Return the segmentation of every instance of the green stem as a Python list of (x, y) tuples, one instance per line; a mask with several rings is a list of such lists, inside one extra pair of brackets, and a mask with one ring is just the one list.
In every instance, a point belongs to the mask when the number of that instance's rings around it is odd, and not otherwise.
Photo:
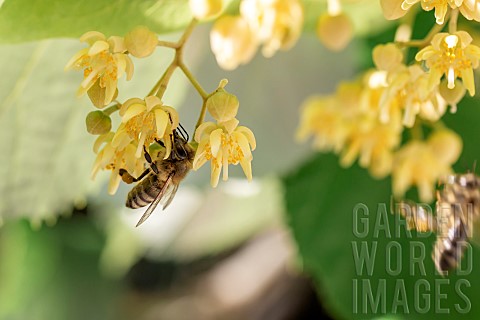
[(178, 66), (183, 72), (188, 79), (197, 91), (204, 101), (208, 98), (208, 94), (202, 87), (190, 71), (182, 61), (180, 61), (179, 63), (178, 61)]
[(169, 82), (177, 66), (176, 60), (174, 60), (168, 67), (165, 71), (161, 78), (150, 92), (149, 95), (155, 94), (158, 98), (162, 99), (163, 96), (167, 88)]
[(418, 118), (414, 125), (410, 130), (410, 134), (413, 140), (423, 140), (423, 133), (422, 126)]
[(448, 28), (449, 28), (449, 33), (452, 34), (456, 32), (457, 30), (457, 25), (458, 17), (459, 13), (458, 8), (454, 8), (456, 9), (452, 9), (451, 16), (451, 17)]
[(192, 136), (192, 142), (194, 139), (195, 135), (198, 128), (204, 121), (204, 120), (206, 113), (206, 99), (204, 99), (201, 110), (200, 114), (195, 127), (194, 133)]
[[(440, 25), (436, 23), (435, 24), (423, 40), (415, 40), (400, 42), (396, 42), (399, 46), (414, 47), (422, 48), (428, 45), (436, 34), (440, 32), (444, 27), (444, 25)], [(445, 16), (445, 21), (449, 20), (450, 16), (447, 12), (446, 18)]]
[(178, 43), (168, 41), (164, 41), (158, 40), (157, 46), (165, 47), (175, 49), (179, 48), (178, 47)]
[(181, 48), (189, 37), (193, 31), (198, 22), (196, 19), (192, 19), (192, 20), (185, 30), (182, 36), (177, 43), (178, 48)]
[(120, 108), (120, 103), (117, 102), (117, 103), (109, 107), (104, 110), (103, 109), (104, 115), (105, 113), (108, 117), (109, 116), (113, 113), (119, 110)]

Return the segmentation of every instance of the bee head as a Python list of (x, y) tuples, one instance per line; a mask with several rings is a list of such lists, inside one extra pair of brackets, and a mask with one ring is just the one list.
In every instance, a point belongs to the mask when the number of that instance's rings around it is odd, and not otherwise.
[(179, 134), (175, 129), (173, 132), (173, 141), (172, 156), (173, 160), (183, 160), (194, 157), (193, 156), (194, 151), (192, 148), (188, 143), (188, 141), (184, 136)]

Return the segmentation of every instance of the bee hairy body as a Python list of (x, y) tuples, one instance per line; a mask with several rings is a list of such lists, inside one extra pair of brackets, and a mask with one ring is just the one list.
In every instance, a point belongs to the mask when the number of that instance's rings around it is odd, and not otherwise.
[(448, 181), (444, 183), (444, 189), (437, 191), (437, 219), (444, 222), (438, 225), (437, 238), (432, 256), (438, 271), (443, 272), (454, 269), (457, 267), (461, 260), (466, 247), (465, 244), (468, 240), (470, 231), (474, 223), (480, 215), (480, 179), (472, 173), (450, 176)]
[(155, 162), (159, 172), (158, 174), (153, 173), (153, 172), (148, 175), (135, 186), (129, 193), (127, 197), (126, 206), (134, 209), (143, 207), (152, 202), (163, 188), (169, 176), (172, 175), (172, 184), (177, 185), (182, 181), (190, 170), (192, 166), (190, 157), (183, 160), (164, 160)]

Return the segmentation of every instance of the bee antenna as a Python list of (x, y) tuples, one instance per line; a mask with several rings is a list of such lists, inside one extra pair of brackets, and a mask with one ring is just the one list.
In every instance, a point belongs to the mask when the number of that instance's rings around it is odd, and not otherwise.
[(189, 140), (189, 136), (187, 131), (185, 129), (181, 124), (180, 122), (179, 125), (180, 130), (179, 131), (182, 137), (183, 138), (187, 141)]

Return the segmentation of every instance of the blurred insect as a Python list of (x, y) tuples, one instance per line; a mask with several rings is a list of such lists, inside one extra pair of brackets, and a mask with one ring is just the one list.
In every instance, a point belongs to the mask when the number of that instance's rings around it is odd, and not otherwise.
[(437, 191), (436, 196), (437, 200), (435, 210), (437, 215), (433, 216), (425, 207), (413, 203), (409, 201), (404, 201), (400, 203), (399, 213), (406, 218), (408, 229), (415, 229), (419, 232), (426, 232), (431, 231), (436, 233), (437, 237), (432, 254), (432, 258), (439, 273), (444, 274), (449, 270), (453, 270), (457, 268), (461, 260), (466, 247), (466, 242), (471, 239), (474, 227), (480, 220), (480, 178), (472, 173), (458, 175), (449, 175), (445, 181), (441, 181), (443, 188)]
[[(124, 168), (119, 170), (122, 180), (128, 184), (140, 181), (128, 194), (126, 202), (126, 206), (133, 209), (143, 207), (150, 204), (148, 208), (136, 225), (137, 227), (143, 223), (152, 213), (159, 203), (163, 203), (163, 210), (171, 203), (177, 191), (179, 184), (186, 176), (192, 167), (195, 151), (188, 143), (188, 134), (180, 124), (181, 129), (180, 134), (175, 129), (171, 135), (172, 143), (172, 151), (167, 159), (163, 159), (163, 155), (156, 158), (160, 159), (154, 162), (144, 146), (145, 158), (150, 166), (137, 178), (132, 177)], [(163, 146), (161, 140), (156, 142)]]

